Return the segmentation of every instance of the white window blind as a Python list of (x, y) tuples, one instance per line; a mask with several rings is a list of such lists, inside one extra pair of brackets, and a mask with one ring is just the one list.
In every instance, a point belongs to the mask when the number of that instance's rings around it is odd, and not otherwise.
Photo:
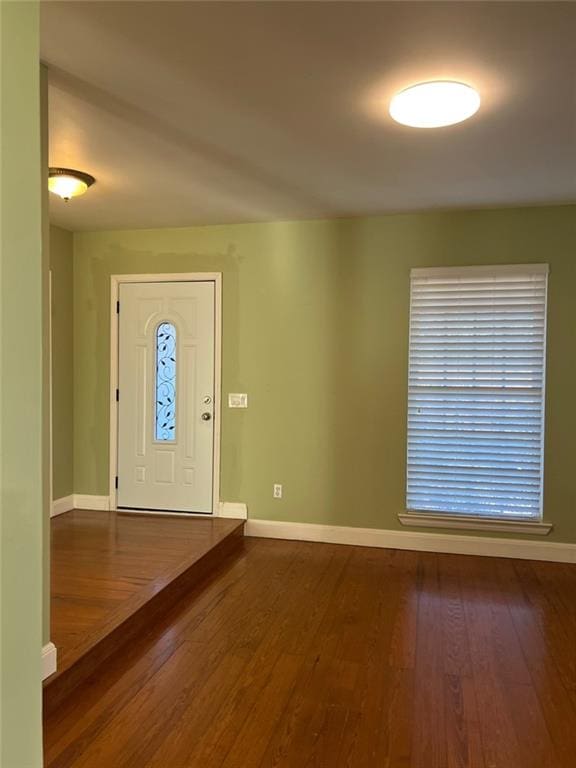
[(407, 508), (411, 511), (503, 518), (541, 519), (542, 508), (546, 309), (548, 265), (420, 269), (411, 272), (408, 422)]

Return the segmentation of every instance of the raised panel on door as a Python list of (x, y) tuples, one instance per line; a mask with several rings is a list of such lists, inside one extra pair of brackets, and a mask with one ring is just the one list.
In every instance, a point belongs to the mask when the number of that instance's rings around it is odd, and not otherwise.
[(211, 513), (213, 501), (214, 407), (214, 315), (215, 287), (212, 281), (163, 283), (124, 283), (120, 284), (119, 347), (118, 459), (117, 506), (121, 508), (180, 511)]

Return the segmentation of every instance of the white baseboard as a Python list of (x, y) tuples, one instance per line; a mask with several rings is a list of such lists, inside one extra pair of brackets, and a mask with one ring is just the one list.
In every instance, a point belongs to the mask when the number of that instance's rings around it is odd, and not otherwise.
[(59, 515), (69, 511), (74, 508), (74, 497), (71, 493), (71, 495), (57, 499), (52, 501), (51, 517)]
[(226, 518), (242, 519), (246, 520), (248, 516), (247, 511), (247, 505), (243, 503), (229, 502), (220, 502), (219, 507), (218, 516)]
[(109, 496), (74, 494), (74, 508), (78, 509), (95, 510), (108, 511), (110, 508), (110, 501)]
[(42, 679), (44, 680), (55, 672), (57, 668), (57, 647), (51, 642), (50, 642), (43, 646), (41, 658), (42, 660)]
[(431, 552), (529, 559), (569, 563), (576, 563), (576, 544), (464, 535), (385, 530), (273, 521), (252, 519), (247, 522), (245, 534), (249, 536), (271, 538), (296, 540)]

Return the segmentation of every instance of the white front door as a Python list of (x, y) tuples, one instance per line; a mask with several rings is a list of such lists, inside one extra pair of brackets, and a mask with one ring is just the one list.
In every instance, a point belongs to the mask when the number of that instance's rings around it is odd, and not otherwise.
[(211, 281), (188, 282), (121, 283), (119, 288), (118, 473), (117, 507), (127, 508), (212, 513), (213, 500), (215, 283)]

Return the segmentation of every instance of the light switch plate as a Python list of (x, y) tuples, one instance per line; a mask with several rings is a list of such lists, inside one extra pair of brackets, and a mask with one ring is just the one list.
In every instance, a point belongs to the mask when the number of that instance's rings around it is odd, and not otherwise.
[(245, 393), (229, 393), (228, 398), (228, 408), (247, 408), (248, 404), (248, 395)]

